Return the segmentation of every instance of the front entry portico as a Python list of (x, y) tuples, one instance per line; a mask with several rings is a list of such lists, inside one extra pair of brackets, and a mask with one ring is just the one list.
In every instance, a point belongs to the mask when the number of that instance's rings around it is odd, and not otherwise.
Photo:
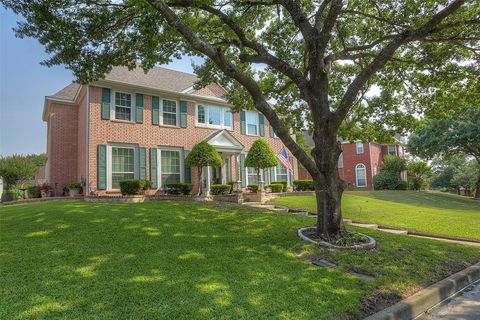
[(208, 136), (204, 140), (214, 147), (220, 154), (223, 160), (223, 165), (220, 167), (203, 167), (201, 180), (202, 186), (202, 193), (207, 194), (208, 196), (211, 184), (226, 184), (231, 181), (235, 181), (238, 176), (237, 172), (239, 165), (239, 156), (244, 147), (228, 130), (219, 130)]

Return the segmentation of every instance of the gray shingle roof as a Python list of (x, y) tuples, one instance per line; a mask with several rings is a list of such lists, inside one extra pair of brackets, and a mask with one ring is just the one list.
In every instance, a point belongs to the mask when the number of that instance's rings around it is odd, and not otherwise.
[(76, 98), (77, 94), (81, 87), (81, 85), (77, 83), (73, 82), (72, 83), (68, 85), (59, 91), (49, 97), (52, 97), (60, 99), (69, 100), (73, 101)]

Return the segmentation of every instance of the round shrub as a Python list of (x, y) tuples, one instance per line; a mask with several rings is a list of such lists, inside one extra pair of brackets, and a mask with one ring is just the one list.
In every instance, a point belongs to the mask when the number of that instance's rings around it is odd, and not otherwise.
[(143, 180), (135, 179), (130, 179), (126, 180), (123, 180), (119, 182), (120, 186), (120, 190), (123, 196), (124, 195), (136, 195), (140, 194), (140, 193), (143, 188), (144, 184)]
[(254, 185), (249, 185), (247, 186), (247, 190), (248, 190), (253, 193), (256, 193), (258, 191), (259, 187), (260, 186), (256, 184)]
[(399, 182), (397, 186), (397, 190), (408, 190), (408, 183), (405, 181), (399, 181)]
[(75, 189), (79, 189), (81, 188), (81, 184), (77, 182), (71, 182), (73, 183), (69, 183), (67, 186), (67, 189), (70, 190)]
[(273, 181), (269, 184), (278, 184), (282, 185), (282, 190), (279, 192), (287, 192), (288, 188), (288, 182), (286, 181)]
[(373, 177), (373, 182), (375, 191), (376, 190), (396, 190), (400, 182), (400, 180), (398, 174), (396, 173), (391, 172), (387, 171), (380, 172), (380, 173)]
[(274, 183), (266, 185), (267, 190), (269, 187), (271, 191), (273, 193), (278, 193), (283, 191), (283, 185), (279, 183)]
[(27, 187), (26, 190), (28, 198), (40, 198), (41, 196), (41, 187), (39, 186), (33, 186), (31, 185)]
[(212, 184), (210, 188), (210, 193), (213, 195), (225, 195), (230, 193), (232, 187), (228, 184)]

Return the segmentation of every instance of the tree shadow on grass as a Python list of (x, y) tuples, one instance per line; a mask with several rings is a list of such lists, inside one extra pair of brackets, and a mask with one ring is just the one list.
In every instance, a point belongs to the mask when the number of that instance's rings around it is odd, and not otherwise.
[[(0, 318), (37, 319), (59, 317), (70, 319), (101, 319), (126, 318), (163, 319), (167, 318), (190, 319), (246, 318), (325, 319), (358, 318), (362, 316), (362, 300), (380, 290), (399, 295), (406, 287), (421, 286), (432, 278), (415, 268), (439, 262), (458, 258), (457, 252), (433, 243), (425, 252), (407, 241), (375, 234), (380, 240), (379, 249), (370, 252), (332, 251), (317, 249), (303, 243), (292, 232), (295, 228), (311, 224), (311, 219), (286, 214), (270, 213), (234, 205), (161, 202), (138, 204), (95, 204), (66, 202), (33, 207), (24, 206), (22, 215), (16, 217), (17, 209), (8, 212), (2, 223), (3, 234), (2, 247), (2, 296), (9, 297), (0, 303)], [(337, 262), (340, 270), (321, 269), (305, 262), (305, 257), (295, 257), (298, 252), (321, 255)], [(343, 272), (349, 270), (375, 274), (378, 278), (368, 284)], [(463, 256), (468, 260), (473, 254), (466, 249)], [(45, 212), (44, 220), (38, 221), (38, 212)], [(426, 272), (438, 272), (434, 267)], [(401, 281), (406, 277), (411, 277), (410, 281)], [(421, 260), (416, 266), (415, 259)]]

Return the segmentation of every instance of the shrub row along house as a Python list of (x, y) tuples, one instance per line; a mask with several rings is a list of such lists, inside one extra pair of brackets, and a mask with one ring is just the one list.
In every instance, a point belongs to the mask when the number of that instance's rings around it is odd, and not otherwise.
[[(192, 183), (195, 191), (200, 182), (207, 191), (212, 184), (240, 181), (242, 187), (258, 183), (255, 170), (244, 165), (246, 155), (254, 141), (260, 137), (265, 139), (276, 154), (280, 154), (285, 147), (275, 134), (262, 114), (256, 111), (231, 112), (231, 106), (224, 98), (225, 90), (215, 83), (196, 91), (194, 85), (199, 79), (194, 75), (158, 67), (146, 73), (140, 68), (129, 70), (123, 67), (115, 67), (104, 79), (85, 85), (73, 83), (51, 96), (45, 97), (43, 119), (47, 124), (47, 161), (45, 173), (47, 182), (60, 188), (71, 182), (80, 181), (89, 194), (103, 194), (118, 191), (120, 181), (126, 179), (144, 179), (151, 180), (153, 188), (161, 190), (166, 184), (179, 182)], [(217, 149), (225, 163), (220, 167), (205, 168), (199, 182), (196, 168), (186, 167), (185, 158), (194, 145), (205, 140)], [(282, 163), (275, 167), (262, 170), (261, 179), (267, 183), (274, 181), (288, 181), (289, 187), (297, 176), (297, 169), (290, 173)], [(289, 153), (288, 158), (293, 168), (297, 168), (297, 160)]]
[[(369, 189), (373, 189), (373, 177), (379, 173), (381, 164), (386, 155), (394, 155), (403, 158), (405, 155), (403, 146), (404, 142), (400, 136), (396, 136), (394, 144), (381, 144), (374, 142), (363, 142), (359, 141), (352, 143), (339, 138), (342, 148), (342, 152), (338, 161), (338, 168), (340, 177), (345, 183), (348, 188)], [(306, 180), (311, 179), (310, 174), (303, 168), (299, 166), (298, 174), (299, 179)], [(307, 143), (313, 148), (313, 140), (305, 129), (303, 134)], [(407, 180), (407, 174), (405, 171), (400, 174), (400, 178), (403, 182)]]

